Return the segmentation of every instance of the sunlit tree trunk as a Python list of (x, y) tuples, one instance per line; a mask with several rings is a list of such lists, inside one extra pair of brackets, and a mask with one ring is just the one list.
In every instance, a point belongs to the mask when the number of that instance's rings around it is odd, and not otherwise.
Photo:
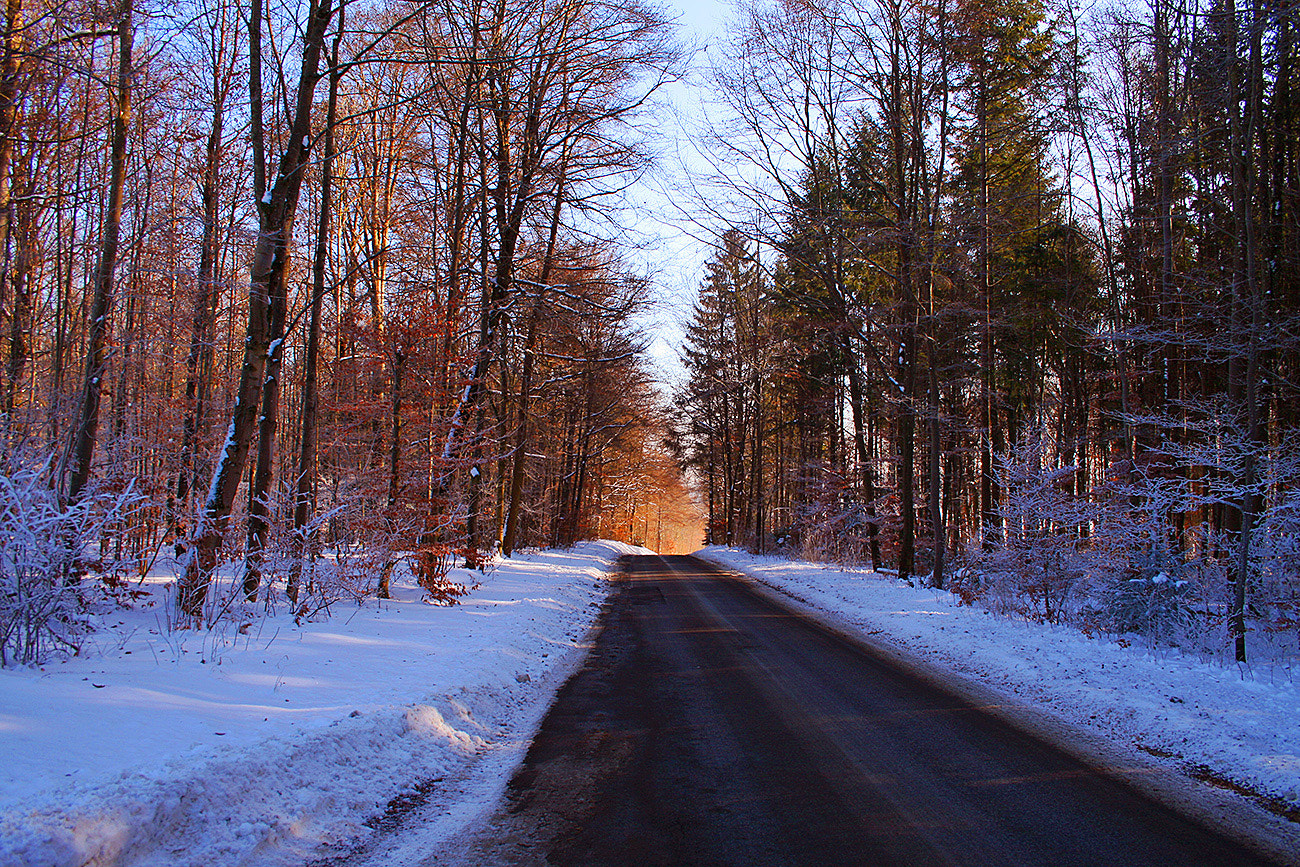
[(233, 82), (235, 38), (227, 29), (233, 22), (222, 13), (207, 20), (208, 47), (214, 60), (210, 92), (212, 121), (206, 144), (199, 191), (202, 210), (202, 229), (190, 330), (189, 348), (185, 363), (185, 408), (173, 510), (183, 515), (190, 514), (193, 487), (210, 467), (202, 454), (209, 445), (202, 434), (207, 425), (211, 399), (216, 317), (220, 294), (217, 272), (219, 257), (220, 205), (223, 176), (221, 168), (225, 153), (224, 136), (226, 105)]
[(564, 177), (567, 158), (562, 158), (552, 212), (546, 251), (537, 282), (536, 295), (527, 320), (520, 382), (516, 404), (517, 424), (508, 494), (508, 507), (502, 529), (502, 553), (509, 556), (516, 548), (527, 458), (527, 450), (530, 437), (529, 416), (533, 385), (533, 374), (536, 362), (535, 345), (539, 320), (542, 314), (555, 255), (565, 191)]
[[(8, 429), (14, 422), (13, 416), (17, 391), (28, 356), (27, 335), (27, 309), (30, 305), (29, 294), (25, 286), (16, 286), (12, 246), (12, 229), (15, 218), (12, 196), (14, 147), (19, 128), (19, 78), (24, 48), (22, 0), (6, 0), (0, 59), (0, 310), (5, 310), (9, 317), (9, 355), (7, 361), (3, 400), (0, 409), (5, 418), (4, 442), (0, 446), (7, 453), (10, 446)], [(14, 295), (12, 305), (8, 297), (12, 286)]]
[(345, 7), (340, 6), (331, 52), (329, 88), (325, 125), (318, 222), (312, 270), (312, 285), (305, 356), (303, 363), (304, 381), (301, 403), (299, 450), (295, 480), (292, 534), (290, 538), (290, 561), (285, 593), (293, 605), (298, 603), (302, 583), (301, 578), (304, 561), (310, 552), (309, 526), (315, 506), (315, 479), (318, 441), (319, 381), (318, 371), (321, 334), (321, 308), (326, 291), (325, 273), (329, 249), (335, 145), (334, 129), (341, 75), (339, 55), (343, 32)]
[(84, 380), (80, 414), (73, 431), (67, 498), (74, 503), (79, 500), (89, 480), (96, 443), (102, 394), (109, 361), (107, 340), (115, 287), (114, 278), (119, 248), (127, 154), (127, 134), (131, 113), (133, 33), (133, 0), (124, 0), (117, 11), (117, 41), (119, 53), (116, 90), (110, 127), (110, 181), (98, 264), (95, 271), (89, 317)]
[[(255, 180), (260, 228), (250, 269), (249, 316), (244, 352), (228, 436), (221, 450), (207, 499), (192, 536), (192, 547), (177, 591), (177, 609), (182, 618), (200, 619), (211, 578), (257, 424), (264, 377), (272, 347), (272, 299), (283, 296), (289, 256), (288, 244), (311, 139), (311, 115), (325, 33), (333, 14), (333, 5), (326, 0), (313, 4), (303, 36), (303, 53), (293, 116), (275, 184), (265, 188), (264, 158), (255, 157), (255, 168), (261, 167), (261, 185)], [(260, 72), (251, 78), (254, 152), (264, 154), (264, 131), (261, 124)], [(260, 0), (253, 0), (250, 21), (250, 59), (254, 69), (260, 69), (261, 33)]]

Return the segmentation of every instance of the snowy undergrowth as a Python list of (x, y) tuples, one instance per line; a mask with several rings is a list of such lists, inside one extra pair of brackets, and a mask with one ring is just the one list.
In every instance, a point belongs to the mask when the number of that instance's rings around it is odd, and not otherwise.
[[(585, 652), (585, 640), (608, 590), (607, 571), (619, 555), (636, 550), (616, 543), (588, 543), (567, 552), (538, 552), (504, 561), (485, 576), (452, 576), (480, 586), (454, 607), (430, 606), (409, 577), (394, 584), (392, 601), (337, 608), (328, 621), (296, 624), (286, 615), (266, 618), (243, 632), (168, 632), (159, 620), (160, 604), (121, 612), (77, 658), (0, 673), (0, 865), (290, 864), (363, 838), (391, 801), (422, 787), (432, 801), (494, 787), (468, 785), (483, 757), (504, 744), (524, 743), (564, 678)], [(162, 596), (165, 582), (161, 576), (146, 586)]]
[(810, 607), (836, 625), (1007, 694), (1116, 744), (1138, 749), (1186, 773), (1236, 785), (1277, 799), (1273, 806), (1300, 810), (1300, 693), (1292, 678), (1220, 665), (1176, 651), (1160, 652), (1112, 637), (1091, 638), (1070, 627), (997, 616), (985, 610), (962, 605), (960, 598), (942, 591), (914, 587), (868, 570), (843, 569), (713, 547), (698, 553), (703, 558), (744, 573)]

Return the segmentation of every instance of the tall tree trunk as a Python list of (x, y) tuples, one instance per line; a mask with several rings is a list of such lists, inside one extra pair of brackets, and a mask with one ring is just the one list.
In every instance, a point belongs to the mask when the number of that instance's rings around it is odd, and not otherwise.
[[(9, 311), (10, 347), (6, 370), (3, 403), (0, 408), (5, 418), (4, 442), (0, 446), (6, 453), (10, 446), (9, 428), (12, 424), (17, 391), (27, 357), (25, 308), (30, 307), (30, 294), (25, 286), (16, 285), (12, 248), (12, 227), (16, 221), (12, 196), (14, 143), (19, 127), (18, 88), (24, 44), (23, 35), (22, 0), (6, 0), (2, 53), (0, 60), (0, 309)], [(9, 287), (14, 286), (14, 301), (11, 307), (8, 300)]]
[(262, 408), (258, 423), (258, 441), (257, 458), (249, 494), (248, 516), (243, 579), (243, 593), (248, 601), (256, 601), (261, 579), (261, 568), (269, 531), (270, 499), (273, 476), (281, 387), (281, 375), (287, 306), (287, 285), (280, 279), (269, 301), (269, 339), (261, 398)]
[(915, 151), (922, 143), (908, 119), (920, 115), (911, 106), (911, 87), (907, 84), (901, 48), (905, 36), (899, 4), (889, 5), (889, 104), (886, 112), (889, 134), (894, 213), (896, 294), (899, 320), (898, 368), (902, 389), (898, 426), (899, 467), (898, 472), (901, 520), (899, 543), (898, 578), (910, 582), (914, 571), (915, 529), (916, 322), (918, 313), (915, 286), (915, 245), (916, 204), (919, 200), (918, 177), (912, 170), (912, 163), (919, 158)]
[(1229, 0), (1226, 7), (1230, 36), (1225, 51), (1229, 97), (1232, 200), (1236, 233), (1233, 278), (1233, 322), (1236, 339), (1245, 343), (1244, 355), (1235, 355), (1230, 364), (1230, 388), (1246, 450), (1241, 473), (1236, 482), (1239, 493), (1233, 516), (1237, 538), (1233, 580), (1233, 604), (1229, 619), (1237, 662), (1247, 662), (1246, 615), (1251, 553), (1255, 524), (1263, 504), (1258, 488), (1258, 459), (1268, 446), (1260, 404), (1260, 340), (1264, 325), (1264, 299), (1260, 290), (1257, 227), (1253, 208), (1255, 136), (1258, 127), (1261, 82), (1262, 20), (1258, 0), (1251, 0), (1248, 62), (1243, 91), (1242, 72), (1237, 50), (1239, 26), (1235, 0)]
[(877, 496), (873, 467), (867, 443), (863, 387), (860, 368), (847, 335), (841, 335), (841, 347), (845, 354), (848, 371), (850, 408), (853, 426), (853, 440), (860, 469), (863, 495), (868, 522), (868, 541), (873, 570), (879, 570), (882, 564), (878, 535), (879, 531), (875, 503)]
[(332, 205), (333, 167), (335, 156), (334, 128), (341, 75), (339, 56), (345, 20), (345, 8), (341, 6), (331, 49), (329, 90), (324, 135), (324, 152), (320, 184), (320, 207), (312, 272), (312, 291), (305, 356), (298, 458), (296, 475), (289, 572), (285, 594), (296, 607), (300, 593), (303, 563), (309, 551), (308, 527), (315, 507), (314, 485), (317, 444), (317, 414), (319, 406), (319, 379), (318, 375), (322, 304), (325, 293), (325, 272), (328, 255)]
[[(177, 589), (177, 614), (197, 621), (201, 616), (209, 585), (243, 471), (257, 419), (264, 376), (271, 347), (271, 299), (282, 295), (289, 257), (288, 245), (310, 143), (313, 100), (325, 35), (334, 7), (328, 0), (313, 5), (303, 38), (303, 54), (293, 118), (275, 185), (258, 197), (259, 231), (250, 268), (249, 315), (244, 355), (228, 437), (222, 448), (205, 505), (193, 533), (191, 551)], [(256, 121), (261, 115), (260, 71), (250, 77), (255, 163), (265, 165), (256, 155), (264, 152), (264, 131)], [(260, 0), (252, 0), (253, 13), (250, 17), (250, 60), (255, 70), (260, 70)]]
[[(466, 485), (466, 545), (465, 556), (467, 568), (477, 568), (482, 565), (480, 561), (478, 524), (482, 481), (482, 448), (481, 437), (486, 413), (480, 399), (486, 388), (486, 381), (504, 320), (501, 310), (503, 298), (489, 275), (489, 219), (488, 204), (485, 197), (480, 208), (480, 266), (481, 281), (479, 305), (479, 333), (475, 364), (457, 407), (453, 414), (443, 455), (444, 463), (448, 468), (443, 485), (445, 491), (451, 480), (451, 466), (459, 455), (465, 438), (459, 436), (467, 415), (473, 415), (474, 424), (469, 442), (471, 446), (471, 464)], [(481, 177), (484, 187), (487, 179), (487, 161), (480, 151)]]
[(545, 296), (553, 265), (565, 190), (565, 174), (567, 169), (568, 149), (566, 145), (561, 161), (546, 251), (538, 280), (537, 295), (529, 315), (523, 351), (524, 355), (516, 410), (518, 416), (508, 496), (508, 507), (502, 530), (502, 553), (508, 557), (516, 548), (529, 437), (529, 414), (535, 358), (535, 345), (538, 321), (545, 303)]
[(110, 314), (114, 298), (114, 274), (118, 252), (122, 217), (128, 126), (130, 121), (133, 38), (133, 0), (124, 0), (118, 11), (117, 34), (119, 56), (116, 93), (110, 127), (110, 186), (98, 264), (95, 272), (86, 350), (85, 374), (79, 418), (73, 432), (68, 498), (73, 504), (79, 501), (88, 482), (97, 438), (103, 382), (108, 366), (107, 340)]
[[(937, 5), (936, 38), (937, 48), (941, 55), (939, 72), (940, 92), (938, 139), (938, 160), (932, 189), (926, 205), (926, 270), (923, 281), (926, 322), (925, 336), (929, 357), (927, 368), (927, 408), (928, 450), (927, 491), (932, 537), (932, 585), (942, 590), (945, 585), (945, 561), (947, 541), (943, 488), (942, 404), (938, 376), (938, 368), (941, 356), (938, 309), (935, 284), (939, 263), (938, 251), (940, 218), (947, 167), (949, 118), (949, 67), (946, 4)], [(921, 131), (923, 116), (916, 111), (914, 134), (918, 147), (923, 147), (924, 137)]]
[(203, 226), (195, 296), (191, 324), (190, 346), (186, 361), (185, 403), (186, 413), (183, 421), (179, 471), (176, 486), (176, 507), (183, 514), (188, 514), (190, 494), (200, 465), (198, 454), (205, 444), (200, 440), (200, 431), (205, 427), (207, 406), (210, 392), (210, 363), (204, 361), (211, 358), (218, 294), (216, 276), (220, 168), (224, 119), (224, 95), (214, 98), (212, 125), (207, 143), (201, 191), (203, 210)]
[(980, 212), (979, 275), (984, 310), (981, 336), (980, 425), (981, 429), (980, 466), (980, 500), (982, 545), (988, 551), (1001, 542), (1000, 486), (993, 456), (998, 445), (995, 441), (999, 428), (995, 369), (996, 359), (994, 348), (991, 260), (992, 256), (991, 203), (989, 168), (989, 99), (981, 65), (978, 95)]

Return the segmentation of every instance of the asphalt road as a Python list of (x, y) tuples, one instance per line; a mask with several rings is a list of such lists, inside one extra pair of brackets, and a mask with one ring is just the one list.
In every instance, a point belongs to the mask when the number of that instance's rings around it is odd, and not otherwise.
[(510, 786), (509, 801), (489, 824), (431, 863), (502, 865), (929, 865), (1243, 865), (1269, 862), (1104, 774), (811, 622), (691, 557), (630, 557), (625, 578), (604, 614), (604, 624), (586, 665), (565, 685)]

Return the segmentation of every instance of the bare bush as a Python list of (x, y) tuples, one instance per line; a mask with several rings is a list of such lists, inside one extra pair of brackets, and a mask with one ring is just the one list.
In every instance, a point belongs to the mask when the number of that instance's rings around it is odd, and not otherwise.
[(1245, 620), (1253, 654), (1265, 659), (1290, 659), (1300, 654), (1300, 456), (1296, 447), (1276, 447), (1253, 456), (1260, 470), (1256, 487), (1244, 488), (1239, 481), (1247, 443), (1229, 430), (1216, 428), (1183, 445), (1171, 442), (1146, 452), (1140, 462), (1121, 460), (1110, 467), (1105, 480), (1084, 497), (1073, 495), (1070, 480), (1075, 468), (1054, 466), (1047, 451), (1037, 442), (1023, 443), (999, 462), (1006, 489), (1000, 511), (1007, 532), (992, 550), (967, 550), (949, 585), (968, 605), (977, 602), (993, 611), (1043, 621), (1074, 623), (1085, 630), (1136, 635), (1151, 646), (1172, 646), (1215, 657), (1233, 649), (1234, 577), (1242, 551), (1240, 534), (1217, 528), (1207, 517), (1216, 509), (1231, 509), (1255, 495), (1260, 505), (1248, 551), (1249, 592)]
[[(467, 591), (464, 586), (447, 578), (456, 556), (453, 546), (436, 541), (444, 536), (442, 525), (430, 526), (429, 517), (398, 509), (368, 508), (364, 489), (347, 486), (333, 508), (316, 516), (307, 528), (307, 538), (323, 540), (320, 546), (307, 546), (302, 571), (303, 578), (300, 598), (294, 608), (295, 617), (309, 619), (328, 614), (338, 601), (358, 604), (370, 597), (388, 598), (393, 580), (408, 568), (429, 601), (450, 605)], [(290, 530), (281, 526), (274, 534), (268, 549), (268, 595), (279, 573), (287, 573), (291, 565)]]
[(809, 482), (810, 502), (798, 512), (798, 537), (802, 556), (811, 560), (853, 566), (870, 562), (870, 546), (873, 529), (877, 529), (879, 521), (861, 500), (855, 480), (827, 465), (812, 474)]
[(87, 612), (88, 591), (77, 581), (86, 553), (109, 527), (124, 525), (137, 498), (131, 490), (98, 494), (89, 487), (75, 504), (65, 506), (47, 482), (49, 461), (8, 468), (0, 476), (0, 666), (41, 664), (56, 650), (76, 652), (90, 627)]
[(1082, 552), (1086, 542), (1085, 529), (1096, 517), (1092, 503), (1071, 494), (1068, 483), (1077, 468), (1052, 465), (1041, 440), (1035, 439), (1025, 442), (999, 460), (1007, 489), (999, 510), (1006, 530), (1001, 544), (992, 550), (974, 554), (972, 568), (960, 570), (953, 580), (964, 599), (982, 598), (986, 606), (1000, 613), (1015, 614), (1039, 621), (1054, 622), (1069, 619), (1080, 603), (1079, 590), (1087, 573), (1087, 559)]
[(1300, 491), (1296, 487), (1296, 478), (1292, 477), (1284, 486), (1280, 486), (1264, 515), (1252, 552), (1252, 573), (1255, 582), (1251, 595), (1254, 602), (1249, 613), (1258, 626), (1257, 641), (1272, 658), (1294, 658), (1300, 655)]

